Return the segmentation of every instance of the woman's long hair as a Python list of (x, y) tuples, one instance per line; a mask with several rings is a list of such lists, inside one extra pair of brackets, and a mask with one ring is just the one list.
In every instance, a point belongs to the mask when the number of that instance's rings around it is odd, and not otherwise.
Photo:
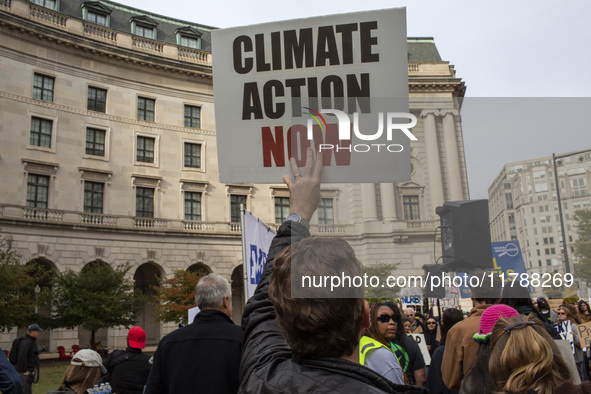
[[(569, 370), (557, 346), (534, 315), (530, 314), (526, 317), (522, 316), (505, 319), (499, 319), (495, 325), (490, 343), (491, 353), (489, 368), (498, 393), (524, 393), (531, 389), (537, 390), (538, 394), (551, 394), (554, 388), (560, 384), (571, 379)], [(509, 325), (520, 322), (530, 322), (515, 326), (509, 330), (505, 330)]]
[(391, 309), (393, 313), (398, 318), (394, 320), (397, 324), (397, 336), (401, 326), (399, 322), (401, 320), (399, 311), (394, 311), (390, 306), (383, 303), (375, 303), (370, 306), (370, 312), (369, 317), (370, 321), (370, 325), (365, 331), (365, 335), (370, 337), (378, 341), (384, 345), (388, 348), (390, 348), (388, 342), (379, 332), (377, 328), (377, 312), (379, 308), (383, 306)]
[(562, 309), (566, 314), (567, 315), (567, 319), (572, 323), (570, 324), (578, 324), (580, 323), (576, 317), (576, 308), (571, 305), (566, 304), (562, 304), (558, 309)]
[(92, 388), (98, 381), (101, 375), (100, 368), (70, 365), (65, 372), (62, 384), (59, 388), (59, 390), (63, 390), (68, 386), (78, 392), (85, 393), (88, 388)]

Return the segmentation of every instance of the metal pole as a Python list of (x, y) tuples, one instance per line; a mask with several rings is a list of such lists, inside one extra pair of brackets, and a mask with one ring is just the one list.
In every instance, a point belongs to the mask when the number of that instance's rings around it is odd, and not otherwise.
[(245, 211), (244, 204), (240, 204), (241, 220), (241, 234), (242, 238), (243, 260), (243, 273), (244, 279), (243, 277), (245, 300), (245, 305), (249, 298), (248, 285), (249, 281), (248, 274), (248, 264), (249, 264), (246, 244), (245, 231), (245, 218), (244, 220)]
[(565, 273), (571, 273), (570, 265), (568, 257), (568, 253), (566, 241), (566, 236), (563, 215), (561, 199), (560, 192), (560, 188), (557, 167), (556, 160), (556, 156), (554, 153), (552, 154), (554, 171), (555, 185), (558, 205), (560, 222), (562, 239), (564, 258), (565, 269)]

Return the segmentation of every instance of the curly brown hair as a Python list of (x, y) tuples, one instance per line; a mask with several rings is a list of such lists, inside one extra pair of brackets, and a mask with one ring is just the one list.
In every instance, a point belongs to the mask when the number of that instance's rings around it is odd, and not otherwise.
[[(294, 359), (326, 357), (339, 357), (352, 354), (358, 345), (362, 330), (363, 314), (363, 288), (339, 294), (353, 294), (361, 296), (355, 298), (292, 298), (292, 265), (295, 275), (339, 275), (362, 276), (361, 264), (356, 258), (353, 250), (347, 242), (338, 238), (319, 238), (309, 237), (283, 250), (275, 259), (270, 281), (269, 294), (277, 315), (277, 320), (291, 348)], [(314, 297), (314, 288), (308, 293)], [(296, 278), (294, 285), (299, 285)]]

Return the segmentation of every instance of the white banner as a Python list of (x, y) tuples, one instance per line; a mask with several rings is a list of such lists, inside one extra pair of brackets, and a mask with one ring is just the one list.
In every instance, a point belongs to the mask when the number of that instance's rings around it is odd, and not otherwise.
[(284, 21), (212, 31), (212, 50), (217, 142), (220, 183), (275, 183), (289, 173), (289, 158), (294, 157), (300, 167), (304, 167), (307, 147), (313, 146), (315, 151), (324, 153), (323, 183), (386, 182), (400, 182), (410, 180), (410, 142), (416, 140), (410, 129), (416, 124), (416, 116), (409, 114), (406, 9), (398, 8)]
[(567, 321), (563, 321), (555, 323), (554, 326), (558, 332), (558, 333), (562, 339), (570, 343), (572, 353), (574, 354), (575, 352), (574, 338), (573, 337), (571, 325), (570, 321), (566, 320)]
[(412, 338), (418, 345), (421, 351), (426, 365), (429, 366), (430, 364), (431, 359), (425, 340), (424, 334), (417, 334), (412, 333), (407, 335)]
[(248, 211), (244, 211), (243, 243), (246, 259), (244, 266), (246, 268), (248, 299), (253, 295), (262, 273), (266, 262), (269, 249), (272, 240), (276, 234), (273, 230), (269, 229), (266, 225)]

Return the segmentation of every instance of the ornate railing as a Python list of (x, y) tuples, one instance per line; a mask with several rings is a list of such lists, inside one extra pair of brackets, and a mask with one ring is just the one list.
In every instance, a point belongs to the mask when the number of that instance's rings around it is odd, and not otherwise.
[(109, 216), (100, 214), (94, 214), (82, 213), (80, 215), (81, 223), (88, 225), (96, 225), (101, 226), (116, 227), (118, 222), (117, 221), (117, 217), (113, 216)]
[(211, 222), (195, 221), (183, 221), (183, 227), (185, 230), (194, 231), (214, 231), (215, 229), (215, 223)]
[(134, 220), (134, 227), (138, 228), (155, 229), (166, 229), (167, 227), (168, 221), (164, 219), (146, 218), (135, 217)]
[(203, 63), (205, 64), (208, 63), (208, 59), (209, 53), (201, 50), (184, 47), (178, 47), (178, 56), (179, 60), (190, 61), (192, 62)]
[(24, 207), (22, 212), (23, 218), (27, 219), (31, 219), (35, 221), (62, 222), (63, 218), (63, 212), (58, 210), (38, 208)]
[(434, 219), (436, 220), (415, 220), (407, 221), (407, 229), (433, 229), (437, 228), (440, 224), (440, 220)]
[(11, 8), (11, 0), (0, 0), (0, 6), (2, 7)]
[(66, 25), (68, 18), (66, 15), (53, 11), (44, 7), (38, 6), (30, 3), (29, 10), (29, 15), (33, 18), (43, 22), (50, 23), (58, 27), (62, 28), (66, 28)]
[(408, 64), (408, 72), (409, 74), (414, 73), (416, 73), (420, 72), (420, 65), (418, 64)]
[(163, 43), (145, 38), (137, 36), (132, 36), (132, 47), (146, 51), (162, 53), (163, 51)]
[(92, 37), (90, 38), (98, 39), (115, 43), (117, 36), (117, 32), (106, 27), (92, 24), (88, 23), (84, 23), (84, 35)]

